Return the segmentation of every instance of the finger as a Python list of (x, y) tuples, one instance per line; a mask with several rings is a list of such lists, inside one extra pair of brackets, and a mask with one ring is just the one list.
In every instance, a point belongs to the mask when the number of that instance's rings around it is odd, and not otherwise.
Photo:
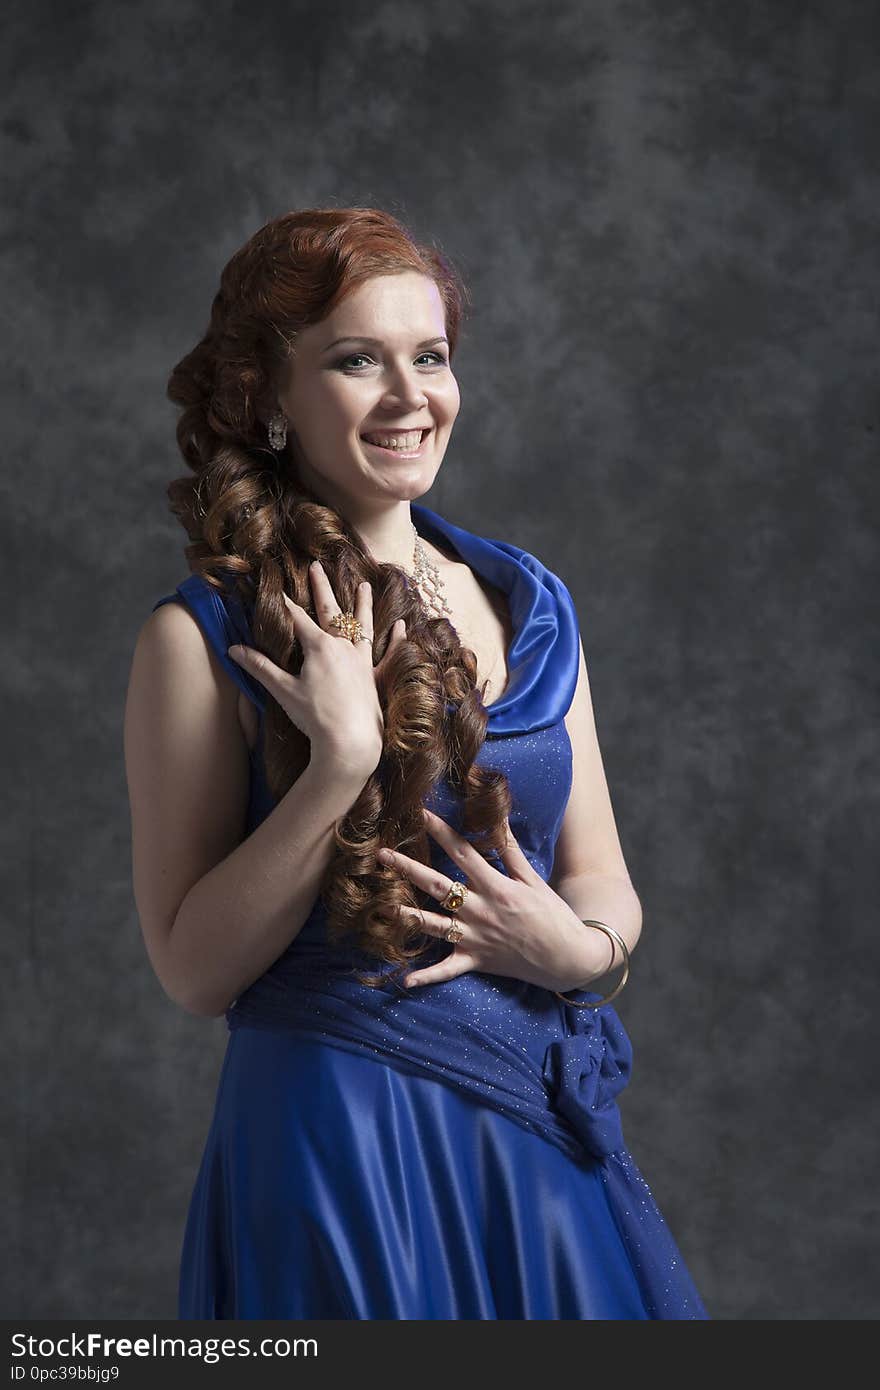
[(335, 595), (329, 578), (320, 561), (316, 559), (310, 563), (308, 571), (314, 595), (315, 606), (320, 626), (323, 631), (330, 631), (329, 626), (330, 620), (342, 611), (341, 606)]
[(402, 618), (397, 620), (392, 626), (385, 652), (380, 660), (374, 667), (374, 673), (378, 679), (382, 674), (391, 654), (396, 647), (406, 637), (406, 621)]
[(364, 657), (372, 666), (372, 641), (362, 640), (367, 637), (371, 639), (374, 637), (373, 598), (372, 586), (369, 581), (365, 580), (358, 585), (355, 602), (355, 616), (360, 624), (363, 636), (354, 643), (358, 651), (364, 653)]
[[(309, 572), (315, 596), (315, 605), (322, 631), (332, 632), (331, 621), (343, 611), (333, 589), (330, 578), (317, 558), (309, 565)], [(353, 612), (361, 627), (363, 636), (373, 639), (372, 587), (368, 581), (362, 581), (357, 588)], [(353, 645), (364, 652), (364, 659), (372, 662), (372, 642), (359, 639)]]
[(430, 865), (426, 865), (403, 854), (383, 847), (377, 853), (377, 857), (380, 862), (400, 874), (429, 895), (440, 901), (446, 897), (450, 886), (448, 877), (439, 873)]
[(475, 967), (475, 961), (457, 947), (440, 962), (404, 977), (404, 983), (408, 988), (440, 983), (450, 980), (470, 971)]
[[(429, 935), (445, 939), (452, 922), (459, 920), (458, 915), (444, 914), (421, 909), (409, 904), (399, 904), (397, 910), (403, 917), (411, 922), (418, 922), (419, 926)], [(462, 923), (466, 931), (471, 931), (470, 925)]]
[(305, 650), (310, 648), (323, 630), (314, 620), (305, 608), (295, 602), (286, 592), (282, 590), (282, 597), (290, 610), (294, 619), (295, 635)]
[(292, 693), (297, 693), (299, 679), (281, 668), (263, 653), (251, 647), (239, 644), (234, 644), (227, 648), (227, 653), (234, 661), (262, 684), (277, 701), (283, 697), (289, 704)]
[(467, 839), (454, 830), (441, 818), (430, 811), (427, 807), (422, 807), (427, 831), (442, 847), (453, 862), (458, 864), (467, 877), (478, 890), (491, 891), (493, 885), (491, 876), (498, 873)]
[(511, 877), (520, 879), (529, 882), (540, 876), (520, 847), (510, 827), (509, 818), (505, 817), (504, 823), (507, 837), (507, 843), (499, 852), (499, 856), (507, 869)]

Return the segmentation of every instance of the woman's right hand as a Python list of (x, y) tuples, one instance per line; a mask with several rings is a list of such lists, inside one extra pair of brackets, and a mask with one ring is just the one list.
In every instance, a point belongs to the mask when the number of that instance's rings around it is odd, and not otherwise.
[[(382, 754), (384, 722), (377, 688), (390, 654), (406, 634), (403, 619), (394, 624), (387, 649), (381, 661), (374, 667), (371, 642), (361, 640), (354, 643), (329, 627), (330, 619), (341, 611), (329, 579), (319, 561), (309, 567), (318, 622), (287, 595), (283, 595), (293, 617), (296, 637), (302, 645), (304, 656), (299, 676), (284, 671), (264, 654), (249, 646), (231, 646), (228, 654), (261, 683), (312, 744), (312, 756), (324, 756), (366, 778), (374, 771)], [(354, 611), (365, 636), (373, 638), (373, 600), (371, 584), (366, 580), (359, 586)]]

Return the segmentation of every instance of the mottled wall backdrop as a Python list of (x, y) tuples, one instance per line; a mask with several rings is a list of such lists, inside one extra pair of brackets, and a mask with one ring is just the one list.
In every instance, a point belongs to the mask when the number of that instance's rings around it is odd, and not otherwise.
[(461, 525), (530, 548), (566, 579), (578, 603), (607, 775), (646, 926), (620, 1008), (637, 1060), (622, 1106), (628, 1142), (671, 1225), (714, 1319), (866, 1318), (876, 1314), (877, 1129), (869, 1028), (877, 1012), (877, 804), (876, 519), (880, 43), (875, 3), (778, 0), (386, 3), (32, 3), (5, 17), (2, 61), (4, 532), (7, 931), (5, 937), (6, 1317), (174, 1317), (179, 1240), (214, 1096), (226, 1024), (189, 1017), (165, 998), (147, 963), (132, 897), (121, 718), (132, 647), (154, 601), (185, 577), (184, 536), (166, 510), (165, 484), (182, 470), (164, 390), (169, 369), (203, 329), (222, 263), (269, 216), (318, 203), (382, 205), (445, 248), (469, 281), (475, 305), (456, 362), (464, 405), (429, 505)]

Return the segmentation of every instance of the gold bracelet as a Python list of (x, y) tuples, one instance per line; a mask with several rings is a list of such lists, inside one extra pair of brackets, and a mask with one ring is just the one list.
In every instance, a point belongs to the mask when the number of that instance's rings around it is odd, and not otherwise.
[(616, 987), (610, 993), (599, 1000), (594, 1002), (582, 1003), (568, 999), (562, 992), (554, 991), (563, 1001), (575, 1007), (582, 1007), (599, 1008), (618, 995), (623, 988), (628, 978), (630, 965), (630, 956), (626, 943), (616, 930), (606, 924), (594, 919), (582, 919), (584, 925), (589, 925), (599, 928), (612, 940), (612, 959), (613, 957), (613, 946), (615, 941), (620, 945), (623, 955), (624, 972)]

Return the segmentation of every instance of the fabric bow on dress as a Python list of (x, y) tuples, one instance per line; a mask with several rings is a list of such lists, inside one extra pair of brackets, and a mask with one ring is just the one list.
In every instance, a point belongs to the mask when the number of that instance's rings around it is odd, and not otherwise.
[(543, 1077), (555, 1108), (569, 1123), (586, 1149), (600, 1160), (624, 1147), (621, 1117), (615, 1098), (628, 1083), (631, 1072), (633, 1053), (631, 1042), (614, 1010), (573, 1011), (580, 1031), (548, 1045), (543, 1064)]

